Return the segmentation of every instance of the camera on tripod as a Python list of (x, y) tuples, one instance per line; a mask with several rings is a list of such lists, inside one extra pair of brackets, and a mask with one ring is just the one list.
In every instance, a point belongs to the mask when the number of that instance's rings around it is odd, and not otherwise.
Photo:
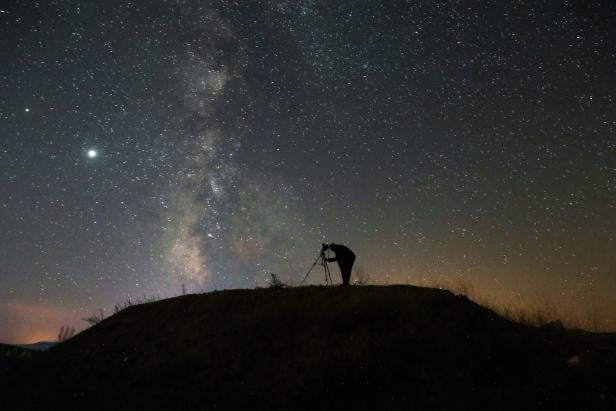
[(327, 285), (333, 285), (330, 270), (328, 264), (328, 257), (326, 254), (327, 250), (331, 247), (327, 244), (322, 243), (322, 248), (319, 255), (310, 268), (304, 277), (300, 284), (300, 286), (303, 284), (313, 269), (317, 265), (322, 265), (324, 269), (325, 281)]

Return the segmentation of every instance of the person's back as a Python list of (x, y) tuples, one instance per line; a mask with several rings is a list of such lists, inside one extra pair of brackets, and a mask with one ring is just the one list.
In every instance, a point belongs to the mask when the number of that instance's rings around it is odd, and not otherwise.
[(329, 247), (336, 255), (336, 257), (340, 263), (340, 260), (346, 260), (350, 261), (355, 259), (355, 255), (349, 248), (345, 246), (340, 244), (336, 244), (332, 243)]
[(343, 245), (331, 243), (327, 248), (331, 249), (335, 254), (335, 258), (328, 258), (327, 261), (330, 262), (337, 261), (340, 269), (343, 282), (343, 285), (349, 285), (352, 268), (356, 257), (354, 253), (347, 247)]

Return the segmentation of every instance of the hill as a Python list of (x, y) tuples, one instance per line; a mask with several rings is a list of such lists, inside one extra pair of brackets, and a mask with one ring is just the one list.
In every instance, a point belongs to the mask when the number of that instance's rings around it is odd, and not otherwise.
[[(33, 353), (29, 350), (17, 346), (0, 343), (0, 377), (1, 377), (10, 373), (13, 374), (25, 369), (32, 361)], [(0, 379), (0, 384), (5, 382)]]
[(471, 301), (443, 290), (407, 286), (367, 287), (308, 287), (285, 289), (234, 290), (178, 297), (128, 308), (30, 360), (3, 376), (2, 388), (10, 382), (12, 389), (3, 397), (19, 401), (20, 409), (80, 407), (86, 409), (407, 409), (616, 409), (616, 337), (612, 334), (596, 334), (560, 329), (526, 327), (509, 321)]

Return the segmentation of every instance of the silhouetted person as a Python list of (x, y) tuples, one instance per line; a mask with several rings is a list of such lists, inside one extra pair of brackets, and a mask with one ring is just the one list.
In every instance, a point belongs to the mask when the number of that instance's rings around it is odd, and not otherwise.
[(328, 245), (323, 243), (323, 251), (330, 249), (335, 253), (335, 257), (330, 258), (326, 258), (326, 262), (332, 262), (337, 261), (341, 272), (342, 280), (342, 285), (345, 286), (349, 285), (351, 275), (352, 267), (354, 263), (356, 256), (347, 246), (332, 243)]

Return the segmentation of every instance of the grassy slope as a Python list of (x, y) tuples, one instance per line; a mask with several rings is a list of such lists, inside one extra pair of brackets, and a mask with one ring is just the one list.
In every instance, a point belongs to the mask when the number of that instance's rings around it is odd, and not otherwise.
[(1, 376), (11, 371), (18, 370), (16, 371), (22, 370), (33, 361), (33, 357), (36, 355), (30, 351), (20, 347), (0, 343), (0, 376)]
[[(240, 290), (190, 295), (129, 308), (41, 355), (17, 386), (38, 394), (26, 396), (24, 407), (70, 403), (102, 408), (141, 409), (148, 407), (194, 408), (205, 409), (241, 407), (327, 409), (417, 409), (452, 408), (468, 409), (481, 405), (495, 409), (576, 408), (609, 409), (616, 404), (615, 336), (524, 327), (510, 322), (462, 297), (457, 297), (446, 291), (406, 286), (338, 288), (310, 287), (280, 290)], [(579, 366), (567, 366), (567, 360), (577, 354), (581, 359)]]

